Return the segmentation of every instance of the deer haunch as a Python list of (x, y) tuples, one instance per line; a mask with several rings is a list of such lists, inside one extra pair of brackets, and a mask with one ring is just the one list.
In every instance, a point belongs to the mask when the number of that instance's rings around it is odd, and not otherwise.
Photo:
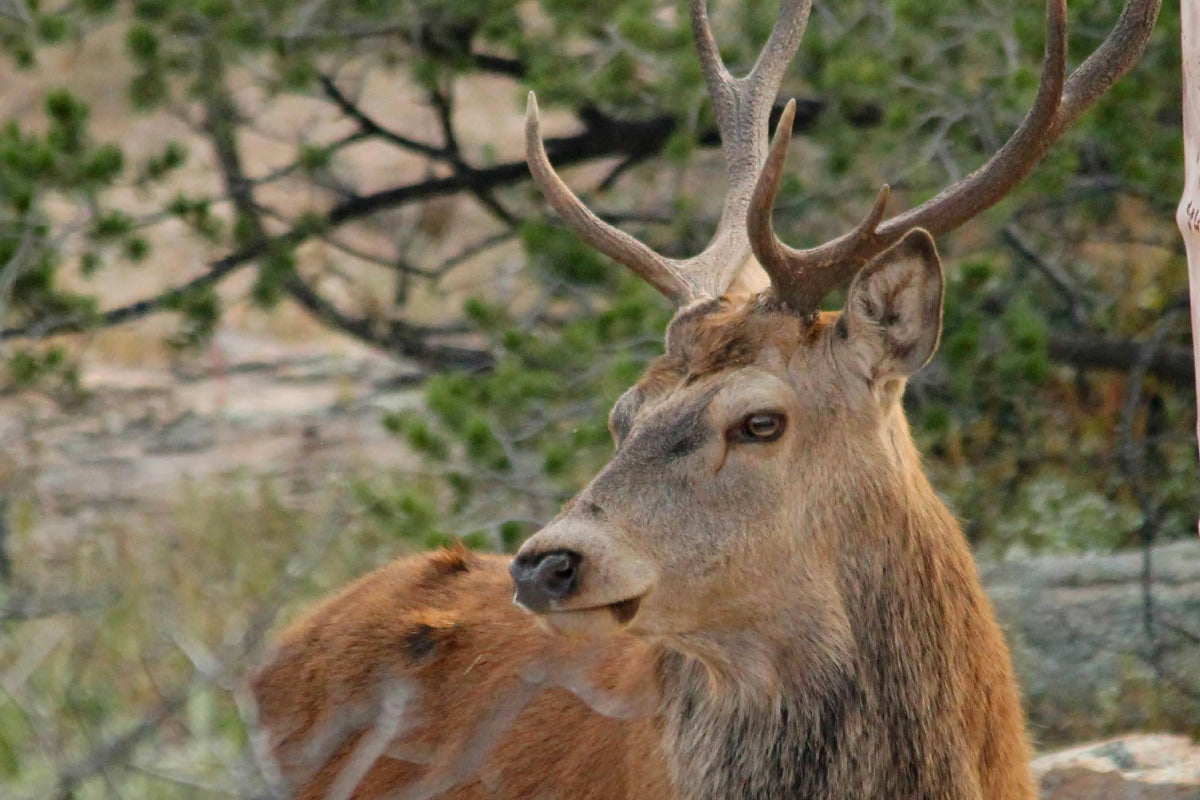
[(548, 798), (670, 797), (657, 721), (640, 707), (626, 683), (641, 679), (645, 648), (626, 635), (584, 654), (538, 628), (527, 614), (514, 607), (507, 559), (454, 550), (398, 561), (366, 576), (315, 608), (281, 635), (269, 663), (251, 679), (262, 724), (288, 790), (297, 798), (320, 800), (334, 796), (341, 775), (353, 776), (353, 797)]

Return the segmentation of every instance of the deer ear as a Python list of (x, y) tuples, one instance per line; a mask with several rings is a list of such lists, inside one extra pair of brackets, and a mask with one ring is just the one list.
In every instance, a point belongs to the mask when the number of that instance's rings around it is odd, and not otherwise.
[(845, 339), (868, 376), (873, 380), (891, 377), (907, 377), (925, 365), (936, 349), (940, 337), (944, 280), (939, 257), (932, 236), (924, 229), (913, 229), (896, 244), (867, 264), (857, 275), (848, 293), (846, 307), (838, 323), (838, 333)]

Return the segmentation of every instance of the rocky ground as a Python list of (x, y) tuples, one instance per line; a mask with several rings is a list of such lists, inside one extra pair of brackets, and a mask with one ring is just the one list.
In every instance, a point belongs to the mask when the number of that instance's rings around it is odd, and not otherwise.
[(1006, 631), (1030, 712), (1035, 739), (1042, 743), (1079, 741), (1100, 732), (1165, 729), (1195, 732), (1200, 728), (1200, 542), (1194, 540), (1161, 545), (1152, 552), (1148, 574), (1142, 552), (1037, 557), (980, 565), (984, 583)]
[(1134, 735), (1073, 748), (1041, 757), (1033, 764), (1044, 800), (1200, 800), (1200, 748), (1184, 736)]
[(66, 546), (101, 521), (126, 525), (150, 523), (171, 509), (188, 483), (278, 478), (299, 506), (327, 476), (352, 470), (393, 469), (411, 463), (411, 459), (381, 425), (381, 413), (415, 404), (411, 370), (376, 353), (349, 345), (290, 345), (244, 333), (224, 332), (205, 355), (173, 366), (124, 366), (88, 361), (82, 379), (84, 397), (66, 405), (43, 395), (27, 393), (0, 397), (0, 488), (9, 500), (21, 502), (31, 511), (23, 516), (33, 528), (28, 537), (46, 549)]

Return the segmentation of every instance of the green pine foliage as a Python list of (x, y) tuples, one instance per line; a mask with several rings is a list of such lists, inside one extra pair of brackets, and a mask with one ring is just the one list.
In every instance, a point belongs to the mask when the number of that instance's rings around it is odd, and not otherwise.
[[(520, 293), (479, 284), (444, 304), (462, 312), (438, 321), (493, 357), (487, 369), (456, 370), (429, 359), (418, 400), (380, 418), (415, 463), (397, 474), (361, 473), (320, 498), (320, 512), (286, 504), (266, 485), (221, 492), (190, 483), (172, 521), (149, 532), (101, 524), (65, 557), (32, 540), (33, 504), (19, 499), (6, 513), (13, 548), (33, 569), (12, 587), (0, 584), (0, 611), (20, 592), (78, 592), (87, 605), (48, 622), (0, 618), (0, 663), (14, 663), (58, 630), (59, 642), (21, 687), (31, 703), (0, 695), (0, 795), (147, 798), (269, 793), (255, 780), (238, 680), (259, 658), (272, 602), (281, 618), (392, 556), (461, 540), (476, 549), (511, 553), (599, 470), (611, 455), (607, 411), (660, 351), (671, 309), (652, 289), (571, 237), (522, 180), (461, 199), (495, 200), (513, 215), (496, 227), (521, 246)], [(152, 247), (156, 225), (199, 241), (218, 258), (251, 250), (245, 291), (258, 306), (275, 308), (304, 271), (298, 249), (325, 236), (355, 247), (355, 228), (319, 202), (286, 221), (172, 181), (196, 156), (240, 155), (252, 190), (277, 176), (296, 195), (362, 200), (336, 180), (347, 148), (396, 146), (346, 120), (344, 138), (293, 140), (283, 162), (254, 163), (242, 143), (259, 118), (286, 103), (324, 103), (337, 114), (322, 79), (344, 69), (450, 100), (477, 91), (482, 74), (516, 121), (531, 88), (547, 114), (575, 114), (574, 133), (602, 133), (610, 120), (675, 120), (676, 125), (601, 190), (595, 164), (566, 176), (596, 207), (670, 256), (701, 250), (719, 215), (722, 172), (707, 133), (714, 127), (683, 0), (327, 0), (78, 0), (69, 3), (23, 0), (0, 16), (0, 76), (38, 68), (96, 35), (108, 36), (122, 61), (110, 87), (132, 114), (180, 114), (194, 124), (196, 140), (156, 142), (140, 150), (94, 135), (88, 97), (75, 87), (51, 88), (35, 114), (0, 122), (0, 329), (30, 332), (52, 323), (87, 332), (115, 305), (93, 282), (116, 262), (178, 278), (178, 268)], [(1142, 61), (1064, 137), (1018, 192), (939, 244), (947, 272), (944, 332), (939, 355), (909, 386), (906, 408), (929, 473), (981, 554), (1106, 549), (1135, 545), (1149, 529), (1159, 538), (1193, 536), (1200, 491), (1191, 382), (1151, 372), (1129, 404), (1130, 373), (1081, 366), (1053, 355), (1063, 335), (1145, 342), (1167, 313), (1177, 313), (1162, 343), (1175, 350), (1189, 344), (1185, 316), (1177, 314), (1187, 275), (1172, 216), (1182, 183), (1178, 3), (1167, 2)], [(910, 208), (981, 165), (1020, 121), (1035, 93), (1043, 44), (1042, 4), (978, 0), (842, 0), (819, 3), (783, 89), (819, 109), (809, 127), (797, 134), (774, 219), (783, 238), (799, 247), (826, 241), (859, 220), (883, 182), (893, 186), (892, 213)], [(0, 391), (47, 393), (65, 404), (82, 393), (69, 346), (30, 337), (2, 340)], [(56, 771), (136, 726), (171, 687), (189, 687), (183, 707), (151, 742), (131, 749), (137, 768), (117, 767), (58, 792)], [(365, 281), (344, 294), (369, 297), (382, 310), (351, 333), (384, 331), (372, 344), (402, 354), (391, 334), (432, 322), (419, 302), (451, 292), (415, 265), (422, 292)], [(751, 0), (709, 0), (720, 49), (735, 75), (747, 72), (771, 26), (778, 4)], [(219, 281), (164, 294), (155, 308), (177, 320), (172, 347), (202, 348), (225, 321)], [(1112, 26), (1121, 0), (1070, 0), (1070, 65), (1077, 66)], [(356, 221), (391, 232), (443, 197), (424, 197)], [(486, 170), (511, 158), (497, 140), (459, 153), (473, 170)], [(416, 136), (405, 115), (382, 107), (379, 122), (401, 135)], [(1117, 458), (1130, 435), (1141, 456), (1132, 477)], [(1045, 264), (1034, 263), (1005, 237), (1012, 227)], [(463, 166), (442, 158), (429, 173), (441, 177)], [(1132, 489), (1136, 481), (1149, 490), (1152, 509)]]
[[(1141, 63), (1065, 136), (1020, 191), (942, 243), (949, 279), (942, 353), (910, 391), (910, 412), (938, 482), (977, 540), (1041, 548), (1056, 542), (1107, 546), (1129, 542), (1141, 514), (1115, 461), (1122, 377), (1074, 369), (1051, 358), (1052, 342), (1063, 333), (1142, 339), (1187, 286), (1170, 214), (1180, 189), (1179, 10), (1168, 2)], [(634, 224), (635, 231), (669, 253), (696, 252), (713, 229), (720, 170), (698, 139), (713, 123), (683, 1), (625, 0), (584, 4), (559, 0), (419, 0), (398, 16), (392, 4), (351, 0), (313, 5), (280, 0), (233, 3), (226, 0), (91, 0), (52, 10), (33, 4), (31, 25), (0, 20), (0, 44), (16, 67), (36, 68), (39, 52), (86, 36), (98, 25), (118, 25), (130, 70), (126, 89), (132, 111), (150, 112), (173, 104), (206, 108), (208, 134), (235, 146), (242, 120), (229, 113), (220, 89), (252, 73), (265, 100), (321, 96), (320, 75), (348, 58), (372, 63), (449, 97), (457, 81), (493, 67), (512, 78), (514, 117), (525, 89), (536, 89), (544, 106), (625, 119), (680, 118), (658, 152), (603, 195), (605, 208), (645, 210), (646, 188), (686, 174), (663, 222)], [(498, 532), (509, 518), (534, 526), (606, 459), (606, 409), (655, 353), (668, 313), (662, 302), (529, 203), (521, 188), (503, 191), (500, 198), (525, 210), (512, 226), (528, 257), (523, 279), (546, 288), (546, 311), (530, 320), (484, 293), (461, 299), (462, 320), (480, 334), (497, 360), (487, 374), (435, 374), (425, 385), (425, 415), (390, 418), (385, 424), (429, 464), (446, 529), (485, 525), (495, 547), (512, 545)], [(1043, 10), (1035, 4), (1014, 9), (979, 0), (846, 1), (816, 12), (782, 91), (819, 101), (821, 110), (794, 150), (775, 217), (788, 241), (807, 246), (844, 231), (885, 181), (893, 186), (892, 210), (910, 207), (981, 164), (1019, 122), (1036, 91), (1043, 43)], [(105, 299), (64, 286), (63, 268), (94, 277), (115, 259), (159, 270), (146, 228), (167, 217), (182, 221), (193, 236), (229, 251), (262, 246), (263, 220), (215, 211), (212, 197), (168, 192), (160, 214), (146, 214), (109, 199), (127, 181), (146, 191), (168, 183), (190, 154), (180, 141), (137, 155), (89, 135), (87, 99), (58, 88), (45, 97), (45, 125), (29, 131), (10, 121), (0, 128), (0, 215), (11, 223), (0, 227), (0, 265), (32, 238), (38, 245), (13, 284), (0, 324), (20, 327), (64, 317), (85, 328)], [(1149, 445), (1172, 479), (1161, 481), (1164, 535), (1189, 531), (1184, 508), (1198, 499), (1187, 384), (1150, 377), (1134, 428), (1142, 436), (1151, 400), (1168, 415)], [(267, 309), (282, 301), (297, 271), (296, 247), (336, 231), (337, 223), (316, 208), (293, 219), (290, 233), (261, 247), (250, 298)], [(732, 1), (709, 3), (722, 54), (736, 75), (747, 71), (774, 21), (776, 4)], [(1052, 506), (1039, 527), (1085, 527), (1064, 538), (1001, 532), (1032, 529), (1001, 520), (1007, 510), (1042, 486), (1074, 485), (1108, 509), (1105, 515), (1057, 520)], [(160, 307), (180, 316), (174, 346), (201, 346), (222, 322), (219, 293), (208, 285), (167, 297)], [(1097, 46), (1121, 7), (1120, 0), (1080, 0), (1071, 4), (1070, 63), (1075, 66)], [(320, 186), (352, 139), (300, 142), (289, 173)], [(82, 243), (63, 256), (44, 207), (54, 197), (90, 209)], [(1071, 279), (1070, 299), (1000, 235), (1010, 224)], [(28, 370), (46, 360), (26, 348), (10, 375), (13, 386), (28, 385)], [(1182, 323), (1166, 341), (1186, 345)], [(480, 53), (509, 66), (484, 67)]]

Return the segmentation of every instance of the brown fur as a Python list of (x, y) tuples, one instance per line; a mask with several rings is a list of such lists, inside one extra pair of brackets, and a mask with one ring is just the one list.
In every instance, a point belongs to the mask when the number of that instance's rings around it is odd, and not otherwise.
[[(928, 360), (939, 334), (942, 280), (932, 240), (920, 232), (866, 267), (850, 291), (846, 313), (800, 319), (769, 298), (712, 301), (681, 311), (668, 330), (666, 352), (613, 411), (614, 458), (558, 517), (523, 546), (525, 554), (568, 548), (582, 556), (579, 594), (535, 618), (513, 607), (505, 560), (453, 551), (395, 562), (320, 605), (282, 636), (277, 655), (252, 684), (277, 758), (301, 797), (324, 797), (359, 751), (366, 754), (358, 797), (638, 798), (1013, 799), (1033, 797), (1023, 719), (1008, 654), (963, 535), (924, 477), (900, 404), (905, 378)], [(739, 419), (763, 409), (785, 414), (788, 426), (770, 443), (739, 440)], [(323, 753), (304, 750), (330, 728), (344, 733)]]
[[(365, 776), (354, 798), (403, 796), (402, 787), (447, 790), (427, 796), (463, 798), (623, 798), (657, 785), (659, 798), (670, 794), (661, 759), (640, 757), (657, 752), (659, 735), (650, 717), (624, 722), (595, 712), (566, 689), (552, 685), (530, 697), (539, 688), (522, 671), (572, 661), (569, 644), (543, 632), (511, 602), (511, 585), (505, 557), (471, 555), (455, 549), (395, 562), (363, 578), (316, 607), (281, 636), (269, 665), (251, 681), (272, 751), (294, 796), (322, 800), (380, 716), (380, 693), (389, 686), (412, 684), (410, 728), (393, 742)], [(620, 689), (624, 671), (638, 664), (639, 643), (623, 635), (589, 663), (599, 686)], [(497, 728), (495, 736), (471, 740), (490, 725)], [(500, 708), (508, 697), (517, 708)], [(506, 715), (517, 713), (510, 727)]]

